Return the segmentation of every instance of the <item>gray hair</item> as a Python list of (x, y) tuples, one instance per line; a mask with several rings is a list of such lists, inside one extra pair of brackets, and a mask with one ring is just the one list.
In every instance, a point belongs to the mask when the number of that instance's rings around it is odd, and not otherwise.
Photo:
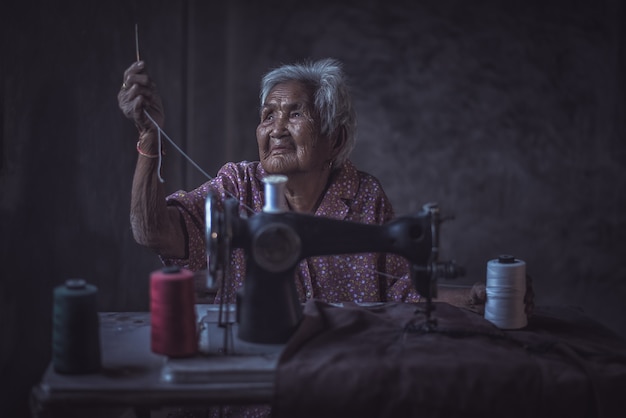
[(278, 84), (293, 81), (301, 82), (314, 88), (314, 106), (320, 117), (321, 127), (321, 135), (329, 137), (341, 129), (345, 129), (345, 140), (338, 154), (333, 162), (333, 166), (338, 168), (346, 161), (355, 145), (356, 129), (356, 118), (344, 73), (340, 62), (333, 59), (327, 58), (318, 61), (287, 65), (282, 66), (272, 70), (264, 76), (261, 83), (260, 96), (261, 106), (263, 106), (270, 91)]

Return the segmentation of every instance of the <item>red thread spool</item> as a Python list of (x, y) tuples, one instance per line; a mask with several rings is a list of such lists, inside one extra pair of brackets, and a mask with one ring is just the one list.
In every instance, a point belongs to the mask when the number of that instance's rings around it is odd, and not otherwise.
[(194, 279), (191, 271), (173, 266), (156, 271), (151, 274), (150, 286), (151, 306), (151, 348), (153, 352), (171, 357), (187, 357), (196, 354), (198, 350), (196, 324)]

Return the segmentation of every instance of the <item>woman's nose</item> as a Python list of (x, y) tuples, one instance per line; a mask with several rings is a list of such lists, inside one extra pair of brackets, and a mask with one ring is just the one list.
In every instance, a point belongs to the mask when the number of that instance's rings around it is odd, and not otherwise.
[(286, 134), (287, 132), (287, 118), (283, 115), (279, 115), (274, 119), (274, 123), (272, 125), (271, 136), (274, 137), (280, 137)]

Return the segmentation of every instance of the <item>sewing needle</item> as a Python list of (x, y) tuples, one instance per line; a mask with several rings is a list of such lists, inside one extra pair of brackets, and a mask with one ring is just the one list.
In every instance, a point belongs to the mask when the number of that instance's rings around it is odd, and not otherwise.
[(135, 23), (135, 41), (136, 53), (136, 57), (137, 61), (140, 61), (139, 46), (138, 26), (138, 25), (139, 24)]

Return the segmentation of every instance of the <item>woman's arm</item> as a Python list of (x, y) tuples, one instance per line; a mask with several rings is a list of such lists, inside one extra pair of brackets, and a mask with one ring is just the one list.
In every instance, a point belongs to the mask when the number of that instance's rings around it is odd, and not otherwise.
[(157, 134), (151, 132), (142, 135), (137, 145), (138, 151), (138, 157), (133, 180), (131, 197), (130, 220), (134, 238), (139, 244), (149, 247), (163, 257), (182, 258), (186, 256), (186, 245), (180, 212), (174, 207), (167, 207), (164, 188), (158, 177), (158, 146), (156, 139)]
[[(134, 121), (140, 135), (137, 144), (138, 157), (133, 180), (131, 196), (130, 221), (134, 237), (137, 242), (152, 249), (163, 256), (184, 258), (186, 248), (184, 231), (178, 209), (167, 207), (164, 188), (159, 179), (159, 160), (158, 127), (163, 128), (165, 119), (162, 102), (155, 85), (148, 75), (143, 61), (136, 61), (125, 71), (122, 86), (118, 94), (118, 105), (126, 117)], [(146, 114), (150, 115), (151, 121)]]

